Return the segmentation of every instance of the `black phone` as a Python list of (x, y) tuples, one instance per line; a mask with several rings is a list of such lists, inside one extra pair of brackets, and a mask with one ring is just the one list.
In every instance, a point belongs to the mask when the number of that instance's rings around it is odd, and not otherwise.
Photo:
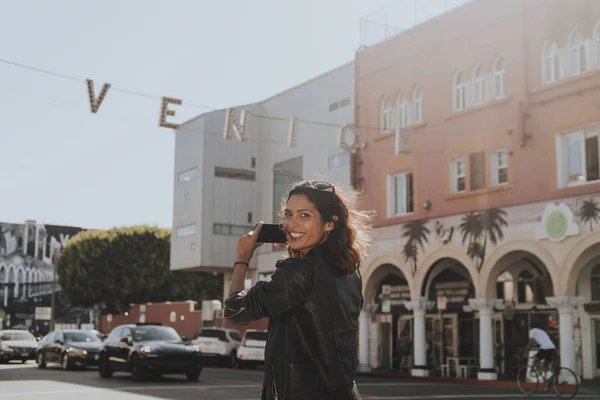
[(257, 243), (287, 243), (287, 238), (285, 232), (280, 225), (276, 224), (263, 224), (257, 238)]

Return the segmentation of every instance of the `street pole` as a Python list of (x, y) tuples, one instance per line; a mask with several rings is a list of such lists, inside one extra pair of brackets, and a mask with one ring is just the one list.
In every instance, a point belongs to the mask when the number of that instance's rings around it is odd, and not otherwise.
[(51, 320), (50, 331), (54, 331), (55, 323), (55, 292), (56, 272), (56, 264), (55, 266), (53, 262), (53, 278), (52, 283), (51, 304)]

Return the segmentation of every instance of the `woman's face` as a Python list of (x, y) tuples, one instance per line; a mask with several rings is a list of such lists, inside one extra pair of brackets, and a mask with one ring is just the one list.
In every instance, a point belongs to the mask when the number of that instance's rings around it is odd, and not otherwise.
[(318, 211), (313, 203), (304, 195), (298, 194), (291, 197), (287, 202), (282, 223), (283, 228), (286, 232), (289, 248), (300, 251), (303, 256), (311, 249), (326, 240), (326, 231), (333, 229), (333, 223), (329, 222), (325, 223), (321, 221), (321, 215)]

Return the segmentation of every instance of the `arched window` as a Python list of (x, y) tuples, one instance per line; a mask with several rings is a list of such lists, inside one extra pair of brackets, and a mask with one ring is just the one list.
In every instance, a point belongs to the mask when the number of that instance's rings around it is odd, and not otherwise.
[(594, 301), (600, 301), (600, 265), (597, 265), (592, 269), (591, 274), (591, 300)]
[(421, 89), (418, 87), (416, 87), (413, 92), (413, 122), (415, 123), (419, 123), (423, 121), (422, 110), (422, 101), (423, 97)]
[(505, 89), (505, 75), (506, 71), (504, 62), (504, 58), (498, 57), (493, 65), (493, 95), (495, 99), (499, 99), (505, 97), (506, 94)]
[(587, 67), (587, 56), (586, 45), (585, 41), (583, 37), (577, 28), (571, 34), (568, 41), (569, 45), (569, 68), (570, 76), (575, 76), (580, 74), (586, 71)]
[(454, 97), (453, 101), (454, 105), (454, 111), (459, 111), (465, 109), (467, 106), (467, 84), (464, 79), (463, 75), (459, 71), (455, 76), (453, 84), (453, 91)]
[[(13, 291), (12, 296), (15, 297), (17, 297), (18, 293), (17, 285), (16, 285), (14, 268), (9, 268), (8, 272), (8, 276), (7, 283), (12, 284), (14, 285), (12, 287)], [(10, 296), (10, 291), (9, 294)]]
[(29, 270), (26, 270), (25, 279), (25, 291), (26, 296), (29, 296), (31, 293), (31, 284), (30, 286), (31, 280), (31, 275)]
[(24, 282), (23, 279), (23, 272), (20, 268), (17, 273), (16, 285), (15, 286), (14, 293), (14, 297), (18, 297), (21, 291), (20, 289)]
[(560, 57), (557, 43), (554, 41), (547, 43), (544, 49), (543, 73), (544, 79), (544, 83), (551, 83), (555, 82), (559, 79), (560, 73)]
[(397, 117), (398, 127), (401, 128), (406, 128), (408, 125), (408, 121), (407, 104), (405, 98), (403, 94), (399, 94), (397, 98), (396, 104), (397, 112)]
[(600, 21), (596, 26), (594, 32), (594, 47), (596, 64), (595, 64), (597, 68), (600, 68)]
[(474, 70), (472, 75), (473, 85), (473, 95), (474, 105), (479, 105), (484, 103), (486, 99), (485, 92), (486, 94), (486, 78), (484, 74), (484, 70), (481, 65), (477, 65)]
[(381, 133), (389, 132), (391, 129), (391, 109), (388, 104), (387, 99), (384, 99), (381, 104), (380, 115), (380, 129)]

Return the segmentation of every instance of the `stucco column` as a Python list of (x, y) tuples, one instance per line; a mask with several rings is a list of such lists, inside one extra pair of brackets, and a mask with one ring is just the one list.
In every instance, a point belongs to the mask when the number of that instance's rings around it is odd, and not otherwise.
[(377, 306), (373, 304), (365, 304), (359, 315), (359, 330), (358, 334), (359, 338), (358, 349), (359, 360), (358, 371), (363, 372), (367, 372), (371, 371), (370, 360), (370, 339), (369, 335), (371, 320), (371, 314)]
[(573, 329), (573, 316), (574, 308), (584, 303), (584, 297), (566, 296), (546, 297), (547, 304), (558, 309), (559, 315), (560, 349), (561, 366), (569, 368), (574, 371), (576, 370), (575, 359), (575, 351)]
[(479, 311), (479, 330), (480, 352), (480, 367), (478, 373), (478, 379), (483, 380), (496, 380), (498, 378), (494, 363), (494, 352), (493, 329), (492, 318), (494, 308), (502, 304), (502, 299), (493, 299), (479, 298), (477, 299), (469, 299), (469, 304), (475, 309)]
[(433, 307), (434, 303), (433, 301), (429, 301), (425, 298), (413, 301), (405, 301), (404, 305), (409, 310), (413, 311), (413, 324), (414, 328), (413, 343), (414, 365), (411, 374), (414, 376), (428, 376), (429, 373), (429, 369), (427, 365), (426, 342), (426, 333), (425, 314), (427, 310)]

